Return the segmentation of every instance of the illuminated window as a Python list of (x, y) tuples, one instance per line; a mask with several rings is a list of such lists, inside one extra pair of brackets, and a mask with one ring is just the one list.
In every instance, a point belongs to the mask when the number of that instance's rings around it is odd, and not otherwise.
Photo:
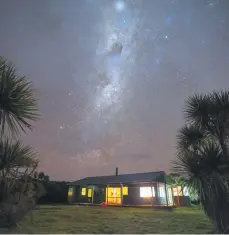
[(180, 186), (176, 187), (178, 188), (178, 194), (179, 196), (183, 196), (182, 187)]
[(88, 197), (92, 197), (92, 189), (88, 189)]
[(183, 191), (184, 196), (189, 196), (189, 192), (187, 187), (185, 187), (184, 186)]
[(183, 194), (181, 186), (176, 186), (178, 187), (173, 188), (173, 192), (174, 196), (183, 196)]
[(152, 196), (155, 197), (155, 190), (153, 186), (152, 189)]
[(178, 195), (177, 190), (177, 188), (173, 188), (173, 192), (174, 196), (177, 196)]
[(81, 195), (84, 196), (86, 195), (86, 188), (82, 188), (81, 191)]
[(128, 187), (126, 186), (124, 187), (123, 187), (122, 191), (123, 195), (128, 195)]
[(73, 188), (71, 186), (68, 191), (68, 196), (72, 196), (73, 194)]
[(171, 186), (170, 188), (169, 186), (167, 191), (168, 193), (168, 204), (171, 205), (173, 204), (173, 199)]
[(121, 202), (121, 187), (117, 187), (115, 188), (111, 187), (107, 187), (106, 190), (106, 202), (109, 204), (119, 204), (120, 206)]
[(164, 185), (160, 185), (159, 188), (159, 196), (163, 198), (164, 196), (165, 198), (165, 189)]
[(155, 192), (154, 187), (140, 187), (140, 197), (145, 198), (154, 196), (152, 197), (155, 197)]

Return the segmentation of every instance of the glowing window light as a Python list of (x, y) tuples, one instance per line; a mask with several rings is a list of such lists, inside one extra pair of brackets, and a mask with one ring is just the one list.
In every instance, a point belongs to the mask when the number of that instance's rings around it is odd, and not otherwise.
[(126, 186), (124, 186), (122, 190), (123, 190), (122, 193), (124, 195), (128, 195), (128, 187)]
[(92, 189), (88, 189), (88, 196), (89, 198), (92, 197)]
[(173, 192), (174, 196), (177, 196), (178, 195), (177, 190), (177, 188), (173, 188)]
[(82, 188), (81, 191), (81, 195), (84, 196), (86, 195), (86, 188)]
[(160, 197), (165, 197), (165, 190), (164, 185), (160, 185), (159, 188), (159, 193)]
[(154, 187), (140, 187), (140, 197), (142, 198), (153, 197), (151, 196), (155, 197), (155, 192)]
[(182, 187), (181, 186), (177, 186), (178, 190), (178, 196), (183, 196)]
[(182, 190), (181, 186), (176, 186), (178, 187), (173, 188), (173, 192), (174, 196), (183, 196)]
[(187, 187), (185, 187), (184, 186), (183, 191), (184, 196), (189, 196), (189, 192)]
[(68, 192), (68, 196), (73, 196), (73, 188), (69, 188)]

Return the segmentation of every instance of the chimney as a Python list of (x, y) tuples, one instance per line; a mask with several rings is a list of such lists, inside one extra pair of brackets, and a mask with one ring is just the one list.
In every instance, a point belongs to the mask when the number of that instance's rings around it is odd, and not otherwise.
[(118, 176), (118, 167), (116, 167), (115, 175)]

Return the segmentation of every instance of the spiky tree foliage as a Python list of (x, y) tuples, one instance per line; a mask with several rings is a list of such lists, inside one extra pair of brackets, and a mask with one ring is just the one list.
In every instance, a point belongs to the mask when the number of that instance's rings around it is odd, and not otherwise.
[(32, 88), (30, 83), (23, 77), (17, 76), (16, 70), (12, 63), (8, 61), (2, 57), (0, 57), (0, 137), (1, 135), (0, 144), (0, 166), (1, 176), (11, 173), (16, 168), (27, 167), (34, 166), (34, 154), (32, 148), (28, 146), (23, 146), (19, 141), (12, 143), (6, 135), (6, 131), (10, 132), (14, 135), (16, 134), (20, 134), (20, 131), (25, 131), (32, 128), (32, 122), (37, 120), (38, 116), (37, 109), (37, 103), (34, 97), (34, 92)]
[(184, 177), (188, 186), (198, 192), (201, 203), (205, 212), (212, 220), (215, 226), (216, 232), (221, 233), (225, 233), (229, 231), (229, 192), (227, 182), (228, 182), (229, 164), (228, 148), (229, 126), (229, 91), (221, 91), (206, 95), (196, 95), (188, 99), (185, 109), (185, 113), (187, 124), (180, 129), (178, 136), (178, 141), (177, 146), (178, 150), (177, 159), (174, 163), (174, 171)]
[(32, 129), (32, 122), (37, 120), (38, 116), (37, 110), (37, 103), (34, 97), (34, 91), (32, 88), (31, 83), (27, 81), (26, 77), (21, 77), (17, 75), (16, 70), (12, 63), (9, 62), (2, 57), (0, 57), (0, 127), (1, 135), (4, 134), (6, 129), (10, 131), (13, 135), (18, 134), (22, 131), (24, 132), (28, 129)]
[[(25, 77), (17, 76), (15, 67), (9, 62), (2, 57), (0, 57), (0, 222), (2, 218), (8, 218), (7, 223), (12, 224), (12, 221), (15, 225), (16, 220), (22, 218), (22, 214), (27, 211), (33, 203), (33, 197), (34, 193), (32, 178), (31, 176), (36, 168), (38, 163), (37, 155), (30, 146), (25, 146), (19, 141), (11, 142), (7, 134), (11, 134), (14, 136), (19, 135), (21, 131), (26, 132), (26, 130), (32, 128), (32, 123), (38, 119), (37, 106), (34, 96), (34, 92), (30, 84)], [(15, 220), (15, 215), (17, 219)]]
[(179, 131), (178, 136), (177, 134), (177, 139), (178, 151), (181, 153), (186, 152), (184, 151), (190, 150), (194, 151), (204, 142), (205, 142), (208, 136), (208, 135), (200, 130), (201, 129), (193, 125), (184, 125)]
[(36, 192), (31, 177), (33, 173), (37, 166), (38, 162), (37, 155), (31, 147), (23, 145), (20, 141), (12, 142), (7, 138), (4, 138), (4, 140), (0, 140), (0, 219), (4, 217), (4, 224), (1, 226), (11, 226), (15, 224), (22, 216), (34, 206), (34, 199)]
[(229, 159), (228, 147), (229, 129), (229, 91), (213, 92), (212, 94), (202, 95), (196, 95), (188, 99), (185, 110), (185, 114), (187, 121), (193, 125), (201, 130), (204, 134), (208, 135), (213, 138), (219, 143), (224, 153), (225, 158)]
[(181, 186), (181, 189), (183, 193), (183, 188), (184, 188), (186, 184), (184, 178), (180, 175), (176, 173), (172, 173), (166, 176), (166, 182), (170, 185), (175, 187), (180, 186)]

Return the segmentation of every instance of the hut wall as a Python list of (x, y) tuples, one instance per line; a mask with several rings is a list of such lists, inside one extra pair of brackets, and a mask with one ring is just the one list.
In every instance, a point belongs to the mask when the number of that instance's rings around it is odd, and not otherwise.
[(190, 197), (188, 196), (174, 196), (174, 201), (176, 206), (191, 206), (191, 204)]
[[(128, 187), (128, 195), (123, 195), (123, 205), (150, 205), (154, 204), (157, 200), (156, 195), (156, 184), (154, 183), (149, 183), (151, 184), (146, 184), (128, 185), (122, 185)], [(155, 195), (152, 199), (152, 197), (141, 197), (140, 192), (140, 188), (143, 187), (151, 187), (153, 186), (154, 188)]]

